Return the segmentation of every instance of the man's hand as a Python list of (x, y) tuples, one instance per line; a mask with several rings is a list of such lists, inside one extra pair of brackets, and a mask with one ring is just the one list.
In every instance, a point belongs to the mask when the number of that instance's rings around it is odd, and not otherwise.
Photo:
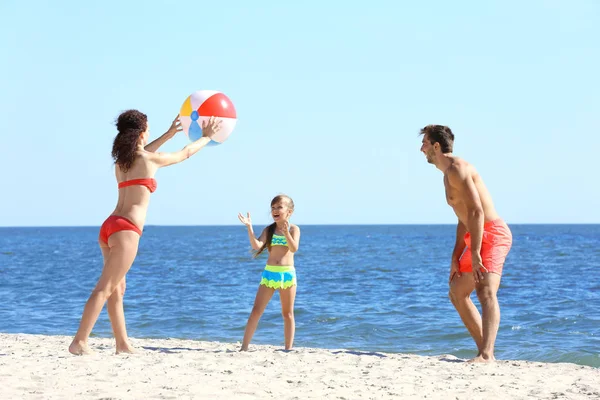
[(460, 277), (461, 277), (461, 274), (459, 270), (459, 261), (455, 259), (453, 259), (451, 263), (450, 273), (449, 280), (449, 286), (451, 283), (455, 276)]
[(472, 256), (472, 271), (474, 279), (476, 283), (480, 283), (480, 281), (484, 280), (485, 276), (482, 272), (482, 270), (487, 273), (490, 272), (485, 267), (480, 256), (473, 253)]

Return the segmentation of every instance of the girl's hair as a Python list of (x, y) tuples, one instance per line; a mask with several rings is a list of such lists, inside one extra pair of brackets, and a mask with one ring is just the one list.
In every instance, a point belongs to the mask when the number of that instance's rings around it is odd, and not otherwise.
[(147, 128), (147, 116), (143, 113), (137, 110), (128, 110), (120, 114), (116, 122), (118, 133), (115, 138), (113, 143), (112, 154), (115, 164), (119, 165), (123, 172), (127, 172), (132, 165), (136, 155), (137, 144), (140, 136)]
[[(266, 239), (264, 243), (260, 249), (254, 253), (254, 258), (258, 257), (266, 248), (270, 253), (272, 238), (274, 234), (276, 226), (276, 223), (274, 222), (266, 228)], [(278, 195), (272, 199), (271, 203), (271, 207), (276, 204), (283, 201), (287, 201), (287, 205), (293, 212), (294, 208), (294, 202), (289, 196), (285, 195)]]

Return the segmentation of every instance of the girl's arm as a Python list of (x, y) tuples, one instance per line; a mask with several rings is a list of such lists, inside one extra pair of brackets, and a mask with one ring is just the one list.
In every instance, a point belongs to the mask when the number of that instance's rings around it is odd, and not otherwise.
[(258, 239), (255, 236), (253, 230), (252, 225), (248, 225), (248, 234), (251, 246), (253, 250), (257, 251), (261, 249), (266, 239), (266, 227), (263, 231)]
[(257, 251), (261, 249), (264, 244), (266, 240), (266, 227), (262, 232), (259, 239), (257, 239), (254, 234), (251, 219), (249, 212), (248, 211), (247, 216), (244, 216), (240, 213), (238, 213), (238, 218), (247, 228), (248, 235), (251, 246), (253, 250)]
[(290, 224), (286, 221), (284, 222), (283, 231), (284, 235), (288, 243), (288, 247), (290, 252), (294, 253), (298, 250), (299, 246), (300, 238), (300, 228), (294, 224), (290, 229)]

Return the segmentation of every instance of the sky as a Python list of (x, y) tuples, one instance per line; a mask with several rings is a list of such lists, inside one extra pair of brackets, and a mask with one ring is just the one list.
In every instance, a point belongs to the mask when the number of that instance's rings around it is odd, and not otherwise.
[[(152, 139), (166, 131), (186, 97), (198, 89), (223, 91), (234, 103), (238, 117), (237, 126), (225, 144), (204, 149), (185, 162), (158, 171), (158, 189), (151, 197), (147, 225), (238, 225), (237, 212), (250, 212), (256, 225), (269, 223), (270, 199), (281, 192), (293, 197), (296, 208), (291, 222), (299, 224), (452, 224), (457, 218), (445, 201), (442, 173), (424, 159), (418, 130), (428, 124), (448, 125), (456, 135), (454, 153), (475, 165), (490, 191), (498, 212), (509, 223), (600, 223), (600, 189), (596, 159), (600, 145), (600, 1), (394, 1), (232, 1), (222, 2), (177, 1), (41, 1), (1, 0), (0, 5), (0, 99), (1, 171), (0, 226), (99, 226), (116, 206), (117, 188), (110, 155), (117, 114), (132, 107), (148, 114)], [(189, 142), (181, 133), (162, 147), (161, 151), (177, 151)]]

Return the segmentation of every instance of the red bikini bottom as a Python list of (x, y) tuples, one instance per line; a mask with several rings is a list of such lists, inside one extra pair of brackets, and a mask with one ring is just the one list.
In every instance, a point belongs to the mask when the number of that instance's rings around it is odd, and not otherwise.
[(138, 227), (125, 217), (111, 215), (105, 220), (100, 229), (99, 240), (107, 244), (110, 236), (115, 233), (121, 231), (134, 231), (141, 236), (142, 232)]

